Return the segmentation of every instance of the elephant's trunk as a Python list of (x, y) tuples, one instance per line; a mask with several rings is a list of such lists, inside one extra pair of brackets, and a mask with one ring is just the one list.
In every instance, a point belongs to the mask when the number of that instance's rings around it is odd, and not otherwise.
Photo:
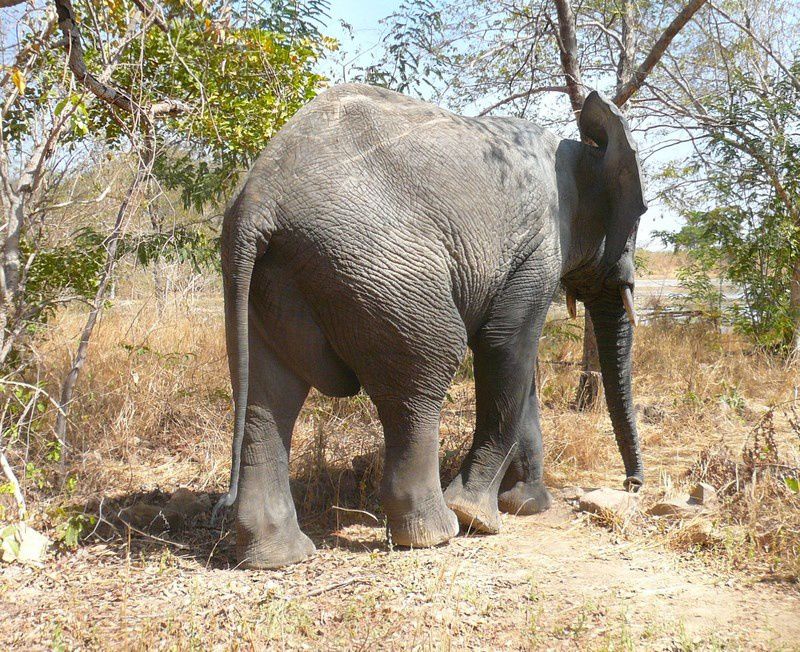
[(588, 308), (594, 325), (606, 399), (616, 439), (624, 463), (626, 474), (625, 489), (636, 491), (643, 484), (643, 466), (639, 440), (636, 426), (631, 384), (631, 363), (633, 336), (633, 324), (626, 311), (622, 295), (619, 290), (606, 289), (600, 296), (590, 302)]

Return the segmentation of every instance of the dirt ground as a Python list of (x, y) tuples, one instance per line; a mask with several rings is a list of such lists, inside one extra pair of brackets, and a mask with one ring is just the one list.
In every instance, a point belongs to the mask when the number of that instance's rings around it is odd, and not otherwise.
[(7, 649), (266, 649), (409, 649), (704, 650), (709, 649), (800, 650), (800, 593), (794, 587), (760, 582), (754, 577), (719, 571), (645, 540), (631, 541), (591, 522), (557, 491), (554, 507), (544, 515), (525, 517), (504, 516), (502, 533), (494, 536), (461, 536), (441, 548), (422, 550), (391, 550), (381, 527), (355, 524), (314, 537), (319, 549), (313, 560), (278, 571), (246, 571), (233, 568), (227, 541), (216, 541), (212, 529), (194, 529), (183, 544), (166, 545), (142, 538), (128, 546), (91, 544), (40, 571), (13, 565), (0, 573), (0, 635)]

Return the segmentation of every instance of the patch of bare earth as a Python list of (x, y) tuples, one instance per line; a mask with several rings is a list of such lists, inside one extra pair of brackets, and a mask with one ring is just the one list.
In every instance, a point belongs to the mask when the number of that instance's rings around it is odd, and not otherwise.
[(505, 517), (501, 534), (488, 537), (462, 536), (443, 547), (425, 550), (390, 550), (382, 528), (357, 524), (314, 537), (320, 549), (311, 561), (277, 571), (242, 571), (225, 562), (227, 541), (215, 542), (212, 530), (196, 530), (182, 548), (143, 539), (130, 545), (88, 545), (41, 571), (17, 566), (3, 568), (0, 586), (0, 637), (10, 649), (209, 649), (263, 649), (268, 644), (285, 649), (720, 649), (797, 649), (800, 644), (800, 595), (796, 590), (753, 583), (746, 576), (714, 571), (647, 541), (630, 542), (590, 523), (560, 496), (547, 514), (529, 517)]

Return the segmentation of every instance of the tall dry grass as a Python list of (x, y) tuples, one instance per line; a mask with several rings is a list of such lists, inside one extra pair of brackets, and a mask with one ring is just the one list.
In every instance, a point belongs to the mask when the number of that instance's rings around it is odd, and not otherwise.
[(651, 251), (644, 249), (639, 249), (636, 256), (643, 262), (644, 266), (639, 272), (639, 276), (655, 278), (675, 278), (679, 268), (685, 266), (688, 262), (688, 255), (684, 252), (658, 251)]
[[(170, 492), (181, 486), (212, 493), (223, 491), (227, 480), (232, 412), (220, 301), (214, 294), (188, 294), (159, 308), (151, 301), (119, 299), (104, 315), (92, 342), (90, 356), (71, 409), (66, 469), (72, 481), (66, 484), (56, 462), (46, 458), (50, 412), (44, 413), (28, 444), (12, 447), (10, 454), (33, 512), (52, 526), (64, 505), (93, 505), (102, 497), (124, 499), (152, 491)], [(744, 464), (743, 452), (753, 448), (753, 434), (772, 408), (770, 450), (755, 450), (788, 469), (800, 467), (800, 441), (791, 410), (800, 382), (798, 368), (751, 349), (738, 336), (720, 334), (702, 324), (684, 324), (663, 320), (639, 328), (635, 348), (635, 391), (648, 478), (645, 494), (647, 501), (678, 492), (698, 477), (697, 464), (710, 456), (727, 456), (728, 464)], [(381, 429), (373, 406), (365, 395), (349, 399), (331, 399), (312, 392), (295, 429), (292, 457), (293, 486), (303, 528), (326, 531), (365, 511), (380, 516), (377, 487), (381, 464)], [(546, 456), (546, 480), (550, 485), (621, 486), (623, 473), (610, 422), (603, 407), (579, 414), (572, 409), (581, 351), (572, 326), (557, 320), (549, 326), (541, 348), (539, 375)], [(724, 533), (711, 553), (736, 564), (754, 565), (797, 578), (800, 534), (800, 502), (781, 477), (765, 474), (743, 479), (714, 518)], [(444, 483), (452, 477), (469, 445), (475, 414), (470, 364), (467, 360), (454, 382), (444, 406), (441, 433), (441, 469)], [(83, 321), (79, 314), (68, 311), (58, 316), (38, 351), (40, 381), (55, 389), (68, 366), (68, 351)], [(659, 532), (680, 545), (691, 545), (675, 527)], [(1, 504), (10, 507), (10, 497), (0, 495)], [(25, 472), (32, 463), (37, 473)]]

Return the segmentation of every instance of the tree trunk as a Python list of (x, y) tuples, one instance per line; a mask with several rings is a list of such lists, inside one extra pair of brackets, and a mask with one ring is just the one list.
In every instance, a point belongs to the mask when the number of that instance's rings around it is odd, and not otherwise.
[(591, 316), (586, 309), (584, 327), (583, 350), (582, 370), (575, 398), (575, 409), (582, 411), (592, 409), (598, 402), (602, 385), (601, 380), (600, 365), (597, 342)]
[[(152, 260), (148, 261), (153, 277), (158, 317), (162, 316), (166, 307), (168, 290), (166, 280), (167, 266), (162, 260), (163, 251), (161, 251)], [(154, 235), (160, 236), (163, 232), (164, 217), (158, 204), (157, 194), (158, 190), (152, 177), (146, 185), (147, 207)], [(160, 243), (160, 237), (156, 241)]]
[[(597, 341), (591, 318), (587, 309), (585, 316), (582, 370), (576, 394), (575, 408), (580, 411), (592, 409), (598, 404), (602, 387)], [(621, 25), (620, 29), (621, 45), (616, 72), (616, 91), (618, 96), (633, 77), (633, 62), (636, 56), (637, 46), (634, 26), (636, 6), (632, 0), (622, 0), (621, 9)], [(562, 43), (572, 43), (564, 38), (564, 31), (562, 27)], [(562, 25), (565, 21), (559, 12), (559, 21)], [(577, 62), (577, 52), (571, 57)], [(577, 41), (572, 45), (577, 50)], [(562, 66), (565, 60), (562, 52)], [(622, 111), (626, 111), (623, 102)]]
[(793, 326), (792, 349), (792, 358), (795, 362), (800, 361), (800, 255), (793, 261), (792, 278), (790, 289), (790, 312)]
[[(103, 273), (93, 301), (92, 306), (81, 334), (80, 340), (70, 368), (62, 383), (55, 433), (60, 440), (67, 443), (67, 423), (70, 406), (79, 375), (87, 356), (89, 343), (95, 326), (105, 304), (107, 293), (111, 286), (116, 265), (119, 243), (125, 228), (131, 205), (150, 172), (152, 161), (149, 151), (140, 159), (139, 168), (120, 206), (113, 229), (105, 243), (107, 254)], [(65, 469), (68, 452), (65, 447), (61, 456), (62, 474)]]

